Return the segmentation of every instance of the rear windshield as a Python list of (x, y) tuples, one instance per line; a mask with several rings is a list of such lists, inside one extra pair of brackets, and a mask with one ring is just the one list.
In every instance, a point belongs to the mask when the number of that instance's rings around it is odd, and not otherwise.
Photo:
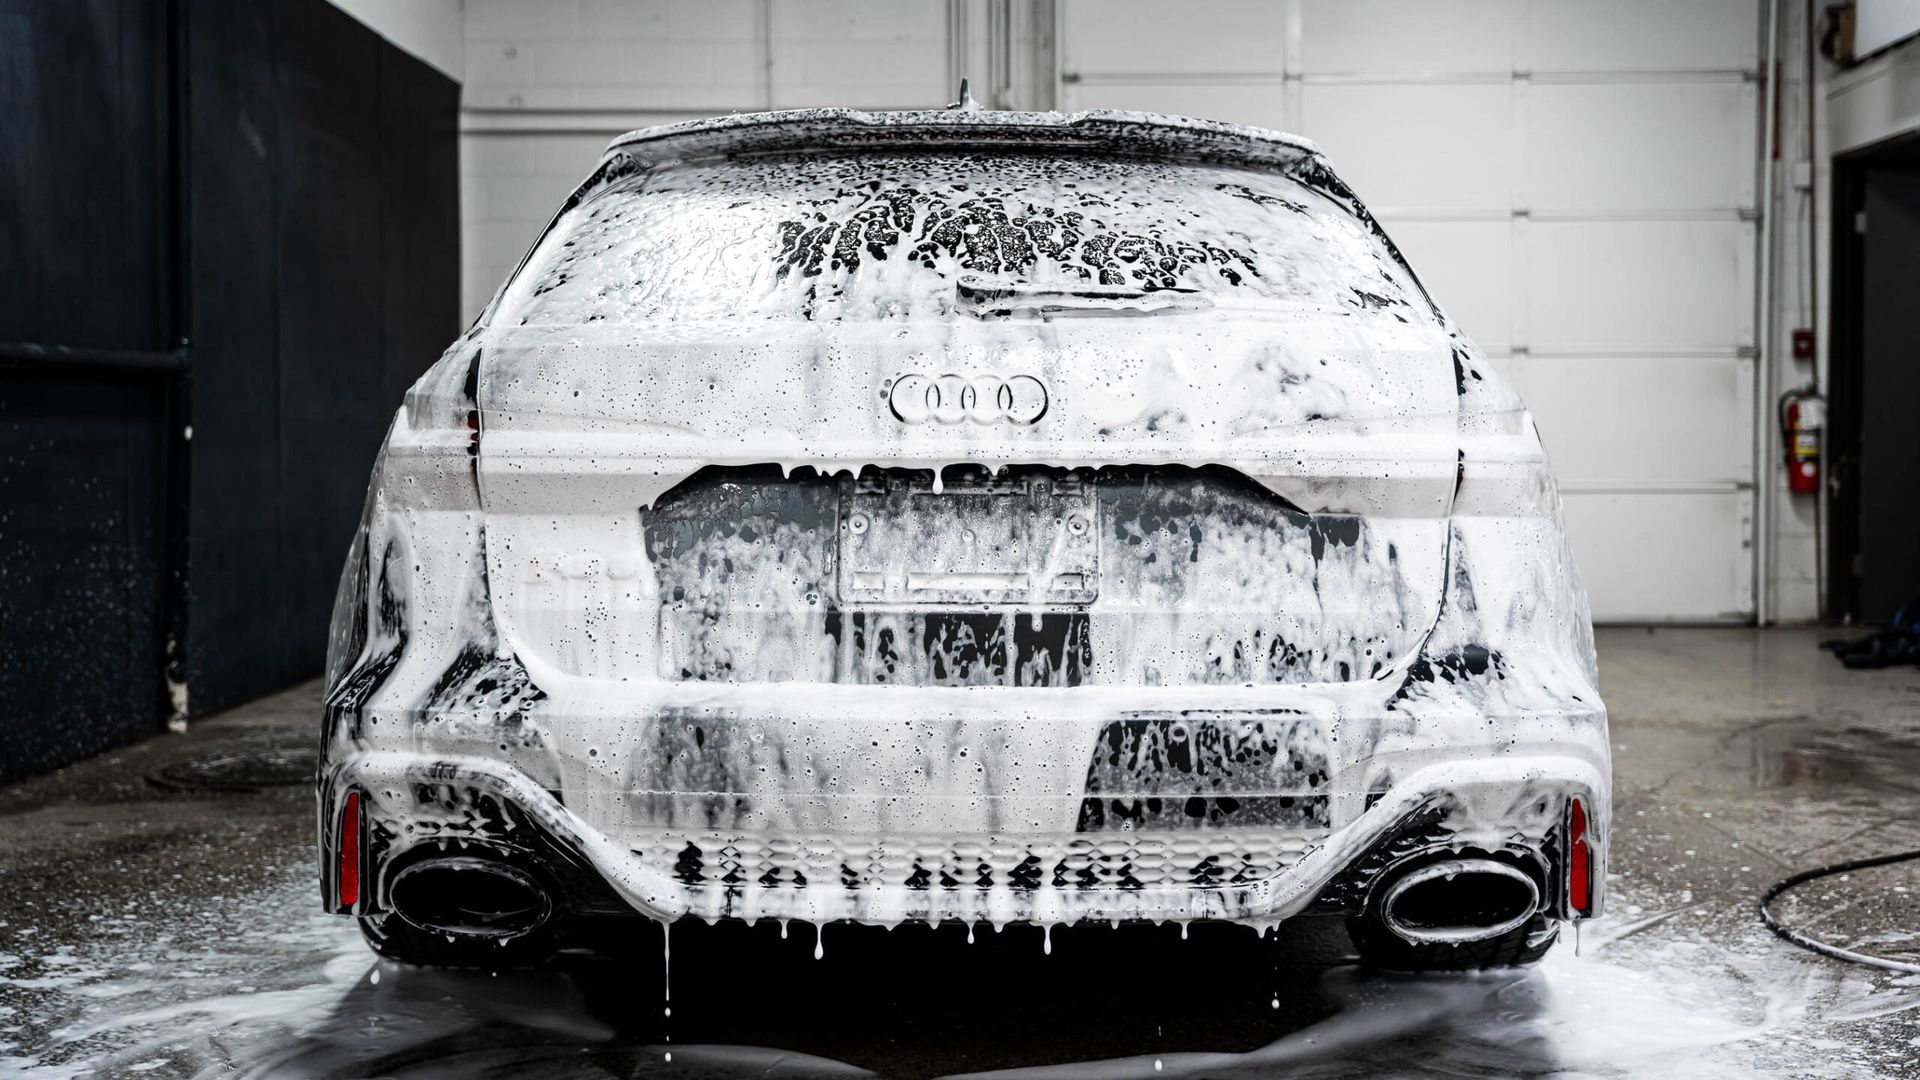
[(1366, 226), (1328, 198), (1281, 175), (1253, 170), (1139, 160), (1002, 153), (871, 153), (777, 157), (673, 167), (619, 178), (562, 217), (507, 292), (491, 322), (500, 327), (742, 318), (878, 320), (950, 317), (962, 279), (1023, 289), (1187, 290), (1223, 305), (1283, 305), (1430, 322), (1433, 317), (1413, 280)]

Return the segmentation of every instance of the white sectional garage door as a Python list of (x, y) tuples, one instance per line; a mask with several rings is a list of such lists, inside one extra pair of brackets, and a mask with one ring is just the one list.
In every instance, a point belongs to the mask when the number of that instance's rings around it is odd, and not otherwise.
[(1064, 0), (1060, 24), (1061, 108), (1114, 107), (1176, 112), (1280, 128), (1313, 137), (1371, 206), (1444, 306), (1526, 395), (1563, 482), (1569, 528), (1598, 619), (1739, 620), (1752, 615), (1753, 319), (1760, 12), (1756, 1), (1427, 0), (1423, 3), (1244, 0)]
[(465, 239), (463, 289), (467, 311), (476, 315), (572, 189), (592, 168), (611, 138), (631, 129), (734, 112), (832, 105), (874, 109), (935, 108), (951, 100), (959, 72), (986, 67), (981, 39), (990, 25), (978, 1), (852, 0), (465, 0), (466, 78), (463, 88), (462, 186)]
[[(1053, 61), (1060, 69), (1059, 106), (1144, 109), (1246, 122), (1314, 137), (1378, 214), (1443, 304), (1527, 396), (1563, 480), (1569, 525), (1599, 619), (1742, 620), (1752, 613), (1753, 320), (1760, 0), (1059, 0)], [(467, 65), (462, 142), (467, 307), (475, 312), (614, 133), (637, 126), (731, 111), (833, 103), (869, 108), (925, 107), (949, 100), (958, 74), (971, 73), (983, 99), (1021, 103), (1044, 92), (991, 92), (1011, 72), (1048, 67), (1036, 33), (1008, 28), (1016, 16), (1044, 23), (1044, 6), (1006, 8), (980, 0), (466, 0)]]

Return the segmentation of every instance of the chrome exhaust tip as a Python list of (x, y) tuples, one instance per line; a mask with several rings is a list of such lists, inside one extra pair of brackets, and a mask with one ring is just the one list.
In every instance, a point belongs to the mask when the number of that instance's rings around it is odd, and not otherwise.
[(1381, 921), (1393, 934), (1414, 945), (1465, 944), (1496, 939), (1526, 924), (1540, 907), (1540, 891), (1533, 878), (1516, 866), (1490, 858), (1454, 858), (1420, 864), (1391, 880), (1382, 891), (1379, 907)]
[(406, 866), (395, 875), (389, 890), (389, 903), (395, 915), (423, 931), (455, 937), (503, 940), (522, 936), (543, 926), (553, 913), (552, 897), (541, 881), (520, 868), (495, 859), (467, 856), (430, 858)]

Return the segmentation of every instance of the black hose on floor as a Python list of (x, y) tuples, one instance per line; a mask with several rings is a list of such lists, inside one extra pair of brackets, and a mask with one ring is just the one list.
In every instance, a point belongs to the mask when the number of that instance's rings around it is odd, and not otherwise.
[(1838, 863), (1799, 872), (1772, 885), (1760, 899), (1758, 906), (1761, 919), (1774, 933), (1790, 943), (1828, 957), (1898, 972), (1920, 974), (1920, 965), (1856, 952), (1818, 941), (1779, 922), (1770, 910), (1770, 903), (1785, 891), (1808, 881), (1834, 874), (1877, 867), (1908, 860), (1920, 859), (1920, 849), (1906, 851)]

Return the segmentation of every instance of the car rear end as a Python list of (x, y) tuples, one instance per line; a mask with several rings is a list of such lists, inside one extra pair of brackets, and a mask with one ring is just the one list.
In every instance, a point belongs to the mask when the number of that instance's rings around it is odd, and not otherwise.
[[(1305, 912), (1372, 918), (1407, 941), (1488, 940), (1477, 931), (1597, 914), (1603, 877), (1608, 757), (1584, 601), (1564, 543), (1553, 481), (1531, 421), (1308, 143), (1246, 129), (1126, 115), (811, 113), (738, 118), (646, 132), (617, 143), (477, 324), (411, 392), (384, 450), (336, 613), (321, 806), (326, 900), (333, 909), (499, 940), (581, 913), (862, 921), (1228, 919), (1262, 925)], [(490, 874), (512, 917), (429, 902)]]

